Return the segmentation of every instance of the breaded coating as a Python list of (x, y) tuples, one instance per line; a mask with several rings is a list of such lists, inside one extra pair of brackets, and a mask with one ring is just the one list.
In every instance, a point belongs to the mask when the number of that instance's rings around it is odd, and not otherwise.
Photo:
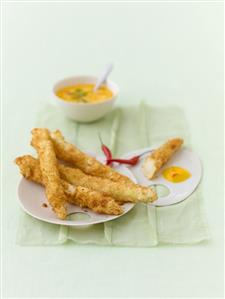
[(70, 188), (70, 191), (72, 186), (75, 191), (73, 196), (69, 196), (69, 202), (73, 204), (78, 205), (81, 207), (85, 207), (89, 208), (95, 212), (98, 213), (102, 213), (112, 215), (119, 215), (123, 213), (123, 210), (121, 206), (112, 198), (105, 196), (99, 192), (95, 191), (92, 191), (87, 188), (81, 186), (77, 186), (71, 185), (64, 181), (69, 187), (66, 192), (69, 194), (69, 190)]
[[(136, 184), (129, 184), (129, 186), (124, 182), (120, 183), (114, 182), (110, 180), (92, 176), (84, 174), (80, 169), (71, 168), (62, 164), (59, 164), (58, 167), (60, 174), (61, 178), (66, 181), (73, 185), (77, 186), (81, 186), (89, 189), (95, 191), (102, 193), (106, 196), (108, 196), (113, 198), (120, 203), (129, 202), (137, 203), (138, 202), (144, 202), (146, 203), (155, 201), (157, 198), (156, 192), (152, 188), (143, 186)], [(31, 171), (33, 176), (37, 176), (38, 178), (39, 166), (38, 162), (35, 158), (28, 156), (23, 156), (23, 162), (27, 164), (23, 172), (27, 171)]]
[(132, 183), (127, 184), (126, 182), (115, 182), (105, 178), (95, 177), (96, 176), (87, 175), (79, 169), (72, 168), (59, 163), (60, 176), (65, 180), (74, 185), (79, 185), (85, 187), (89, 189), (94, 190), (101, 192), (106, 195), (112, 197), (116, 200), (120, 202), (131, 202), (135, 203), (140, 202), (144, 202), (146, 203), (155, 201), (157, 199), (157, 195), (155, 191), (151, 187), (147, 187)]
[[(89, 208), (95, 212), (107, 214), (112, 215), (118, 215), (123, 213), (123, 209), (119, 205), (114, 199), (103, 195), (100, 192), (92, 191), (86, 188), (79, 186), (74, 186), (65, 181), (66, 180), (61, 179), (61, 183), (64, 189), (66, 195), (66, 199), (69, 203), (77, 205), (83, 207)], [(31, 156), (27, 155), (26, 156), (18, 157), (14, 162), (19, 166), (21, 174), (27, 179), (31, 180), (42, 185), (44, 185), (42, 174), (39, 163), (40, 162)]]
[(153, 151), (150, 155), (146, 157), (143, 163), (142, 168), (144, 174), (148, 179), (152, 179), (155, 178), (158, 172), (162, 167), (164, 165), (165, 165), (174, 154), (176, 152), (179, 150), (183, 143), (183, 140), (179, 138), (175, 138), (177, 139), (173, 139), (169, 140), (164, 144), (157, 149)]
[(51, 137), (53, 141), (55, 149), (56, 154), (59, 159), (70, 163), (74, 166), (80, 169), (85, 173), (91, 175), (109, 179), (113, 181), (119, 182), (123, 182), (132, 183), (132, 181), (127, 177), (117, 172), (110, 167), (102, 164), (94, 158), (86, 154), (79, 150), (76, 146), (66, 142), (63, 136), (59, 130), (55, 131), (57, 132), (51, 133)]
[(66, 207), (65, 205), (66, 201), (66, 197), (62, 186), (58, 169), (58, 164), (56, 156), (54, 151), (54, 147), (48, 130), (46, 129), (32, 129), (32, 144), (38, 153), (42, 178), (45, 188), (46, 195), (51, 206), (53, 210), (57, 215), (61, 219), (65, 219), (67, 215)]
[(44, 184), (40, 167), (39, 161), (31, 156), (29, 155), (25, 155), (23, 156), (17, 157), (14, 162), (17, 164), (20, 170), (21, 175), (28, 180), (35, 182), (44, 186)]

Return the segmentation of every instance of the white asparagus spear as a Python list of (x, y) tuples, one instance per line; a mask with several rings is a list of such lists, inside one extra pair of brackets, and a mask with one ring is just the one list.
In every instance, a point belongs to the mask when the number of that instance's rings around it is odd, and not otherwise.
[(175, 139), (168, 140), (168, 141), (157, 149), (153, 151), (150, 155), (145, 158), (143, 163), (142, 168), (144, 174), (148, 179), (152, 179), (155, 178), (158, 172), (162, 167), (164, 165), (165, 165), (174, 154), (176, 152), (179, 150), (183, 143), (183, 140), (179, 138), (175, 138)]

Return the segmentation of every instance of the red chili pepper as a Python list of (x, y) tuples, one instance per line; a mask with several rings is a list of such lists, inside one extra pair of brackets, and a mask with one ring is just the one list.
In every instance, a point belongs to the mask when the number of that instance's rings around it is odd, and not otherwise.
[(137, 164), (139, 160), (140, 156), (136, 156), (130, 159), (115, 159), (117, 158), (113, 159), (115, 158), (109, 160), (109, 162), (115, 162), (123, 164), (133, 165), (133, 166)]
[(99, 133), (99, 137), (101, 144), (101, 148), (106, 157), (106, 165), (110, 165), (111, 163), (112, 155), (111, 151), (107, 146), (103, 144), (100, 134)]
[(145, 152), (137, 156), (135, 156), (129, 159), (118, 159), (114, 158), (116, 159), (113, 158), (109, 160), (110, 164), (112, 162), (116, 162), (118, 163), (132, 165), (132, 166), (136, 165), (139, 161), (140, 157), (147, 153), (148, 152), (149, 152), (151, 151), (147, 151), (147, 152)]
[(106, 165), (110, 165), (112, 162), (116, 162), (118, 163), (132, 165), (132, 166), (136, 165), (139, 161), (140, 157), (150, 151), (145, 152), (137, 156), (135, 156), (129, 159), (122, 159), (112, 158), (112, 154), (110, 149), (105, 145), (104, 145), (100, 135), (100, 133), (98, 133), (99, 139), (101, 143), (101, 148), (106, 157)]
[(110, 150), (107, 146), (103, 145), (101, 147), (104, 154), (105, 154), (106, 158), (106, 165), (110, 165), (111, 163), (112, 155)]

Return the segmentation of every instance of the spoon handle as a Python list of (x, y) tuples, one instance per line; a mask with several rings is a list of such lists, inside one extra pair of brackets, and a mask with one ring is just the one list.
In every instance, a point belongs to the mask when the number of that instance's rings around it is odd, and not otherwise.
[(97, 91), (100, 86), (105, 82), (108, 76), (111, 72), (113, 68), (113, 64), (112, 63), (108, 65), (107, 66), (104, 72), (100, 77), (97, 82), (94, 88), (94, 91)]

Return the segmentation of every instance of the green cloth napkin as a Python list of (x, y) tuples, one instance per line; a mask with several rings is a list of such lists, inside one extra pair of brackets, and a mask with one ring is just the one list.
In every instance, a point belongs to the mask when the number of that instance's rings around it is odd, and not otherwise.
[[(131, 246), (148, 247), (155, 246), (161, 243), (182, 244), (191, 244), (203, 241), (209, 238), (208, 230), (204, 214), (202, 208), (202, 197), (199, 188), (189, 198), (178, 204), (165, 207), (157, 207), (138, 204), (129, 212), (125, 215), (117, 219), (112, 221), (83, 228), (76, 228), (50, 224), (40, 221), (24, 213), (21, 215), (17, 238), (18, 245), (51, 245), (62, 244), (69, 240), (75, 241), (73, 243), (124, 246)], [(40, 127), (46, 127), (51, 130), (60, 129), (68, 140), (84, 150), (101, 153), (100, 145), (98, 137), (98, 132), (100, 132), (103, 140), (112, 150), (113, 154), (119, 156), (133, 150), (150, 146), (158, 146), (169, 138), (178, 136), (184, 138), (186, 146), (189, 144), (189, 139), (187, 125), (184, 114), (181, 108), (175, 107), (151, 107), (142, 102), (139, 106), (117, 108), (106, 117), (99, 121), (88, 124), (80, 124), (68, 119), (56, 108), (51, 106), (47, 107), (41, 112), (36, 125)]]

